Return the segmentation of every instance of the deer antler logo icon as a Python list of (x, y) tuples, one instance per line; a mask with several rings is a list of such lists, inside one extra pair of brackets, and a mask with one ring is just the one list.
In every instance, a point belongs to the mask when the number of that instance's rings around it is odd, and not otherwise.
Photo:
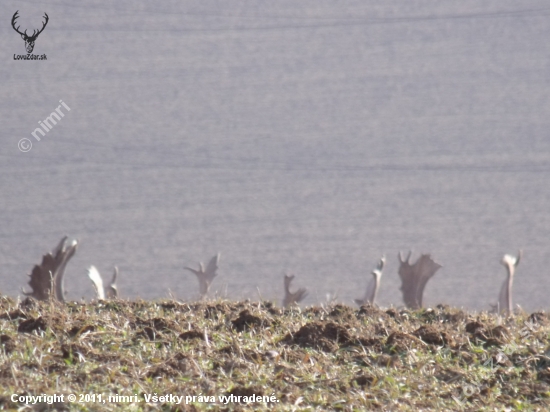
[(18, 31), (20, 26), (15, 27), (16, 21), (18, 17), (18, 11), (16, 11), (12, 19), (12, 26), (15, 31), (20, 34), (25, 42), (25, 46), (28, 54), (33, 52), (34, 46), (36, 40), (39, 34), (43, 31), (47, 24), (49, 20), (48, 14), (44, 13), (45, 23), (44, 21), (43, 26), (39, 31), (34, 30), (32, 35), (28, 37), (26, 29), (25, 32)]

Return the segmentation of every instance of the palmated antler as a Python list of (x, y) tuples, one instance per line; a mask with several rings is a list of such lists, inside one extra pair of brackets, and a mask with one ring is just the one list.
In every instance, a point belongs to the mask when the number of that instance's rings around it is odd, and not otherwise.
[(284, 287), (285, 295), (283, 301), (283, 307), (287, 307), (291, 305), (296, 304), (303, 300), (307, 295), (307, 291), (305, 288), (301, 288), (294, 293), (290, 292), (290, 285), (295, 276), (293, 275), (284, 275)]
[(96, 296), (98, 300), (112, 299), (116, 299), (118, 296), (118, 291), (116, 283), (118, 273), (118, 269), (115, 265), (114, 274), (111, 281), (106, 291), (103, 284), (103, 280), (99, 272), (95, 266), (91, 266), (87, 271), (88, 272), (88, 276), (92, 282), (95, 290), (96, 290)]
[(219, 261), (222, 254), (219, 253), (211, 259), (207, 266), (205, 271), (202, 261), (199, 264), (199, 270), (196, 270), (189, 267), (184, 268), (194, 273), (197, 277), (199, 282), (199, 290), (202, 299), (207, 295), (211, 284), (213, 280), (217, 275), (216, 270), (217, 272)]
[(374, 270), (371, 273), (373, 277), (369, 283), (367, 287), (366, 293), (363, 299), (355, 299), (355, 303), (361, 306), (367, 303), (374, 304), (377, 296), (380, 284), (384, 266), (386, 261), (385, 256), (382, 256)]
[(406, 306), (413, 309), (422, 308), (423, 293), (426, 285), (430, 278), (434, 276), (437, 270), (443, 266), (434, 261), (429, 254), (422, 254), (417, 261), (412, 266), (409, 262), (412, 253), (411, 250), (404, 261), (400, 251), (398, 257), (400, 263), (400, 267), (398, 272), (401, 278), (402, 282), (401, 290), (403, 294), (403, 299)]
[(508, 315), (512, 314), (513, 310), (512, 303), (512, 290), (513, 280), (516, 268), (519, 264), (522, 257), (522, 250), (519, 249), (517, 257), (507, 254), (502, 257), (501, 264), (506, 268), (507, 274), (507, 278), (502, 284), (499, 296), (498, 309), (499, 312), (507, 312)]
[(77, 241), (67, 242), (67, 236), (65, 236), (53, 251), (43, 256), (41, 265), (35, 265), (30, 275), (30, 279), (28, 283), (32, 288), (31, 292), (22, 292), (26, 295), (39, 300), (47, 300), (52, 296), (57, 300), (63, 302), (65, 301), (63, 285), (63, 279), (65, 268), (68, 262), (75, 253), (78, 243)]

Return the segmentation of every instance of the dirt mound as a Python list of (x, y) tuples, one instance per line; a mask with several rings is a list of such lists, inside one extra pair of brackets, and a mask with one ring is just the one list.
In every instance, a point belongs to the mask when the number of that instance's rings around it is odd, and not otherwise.
[(184, 332), (179, 335), (179, 338), (183, 340), (190, 340), (195, 339), (204, 340), (204, 334), (199, 331), (195, 330), (191, 330), (191, 331)]
[(92, 332), (93, 332), (97, 329), (94, 325), (84, 324), (80, 323), (72, 327), (68, 332), (69, 337), (74, 337), (79, 336), (85, 333)]
[(502, 346), (507, 343), (510, 335), (509, 331), (503, 326), (497, 326), (493, 328), (490, 328), (482, 323), (477, 321), (473, 321), (466, 324), (465, 329), (471, 336), (474, 341), (482, 341), (486, 347), (491, 346)]
[(269, 327), (272, 323), (267, 319), (263, 319), (257, 316), (251, 314), (249, 310), (245, 309), (239, 313), (239, 317), (231, 321), (235, 329), (240, 332), (250, 329), (254, 329), (260, 327)]
[(41, 317), (35, 318), (30, 318), (26, 320), (20, 322), (18, 328), (18, 332), (23, 333), (31, 333), (34, 331), (45, 331), (47, 327), (45, 320)]
[(339, 304), (336, 304), (332, 309), (329, 314), (330, 317), (338, 320), (347, 322), (357, 320), (356, 312), (353, 308)]
[(413, 331), (413, 335), (419, 338), (424, 342), (432, 345), (441, 346), (446, 346), (453, 345), (454, 341), (450, 334), (443, 330), (439, 330), (433, 326), (427, 325), (421, 327), (414, 332)]
[(5, 350), (6, 354), (10, 353), (14, 350), (16, 346), (14, 340), (10, 337), (6, 335), (0, 335), (0, 353), (2, 348)]
[(363, 304), (359, 309), (357, 313), (357, 316), (378, 317), (382, 316), (383, 317), (388, 317), (387, 313), (381, 310), (377, 307), (370, 304)]
[(412, 335), (407, 333), (397, 332), (392, 332), (388, 337), (386, 341), (386, 350), (390, 353), (395, 353), (408, 352), (413, 349), (417, 349), (423, 345), (425, 345), (420, 339)]
[(373, 376), (362, 374), (363, 375), (359, 375), (352, 379), (350, 383), (351, 385), (355, 384), (360, 387), (371, 386), (376, 380), (377, 379)]
[(354, 339), (344, 326), (331, 322), (324, 323), (322, 322), (313, 322), (303, 326), (294, 334), (287, 334), (282, 341), (287, 344), (294, 344), (299, 346), (319, 349), (328, 352), (332, 352), (336, 350), (341, 346), (347, 346), (353, 343)]

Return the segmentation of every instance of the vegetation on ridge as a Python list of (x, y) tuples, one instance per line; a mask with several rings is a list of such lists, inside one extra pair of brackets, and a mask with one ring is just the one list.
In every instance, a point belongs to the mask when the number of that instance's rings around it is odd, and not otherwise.
[[(471, 313), (443, 306), (412, 311), (364, 306), (359, 309), (338, 305), (283, 310), (268, 302), (234, 302), (221, 300), (197, 303), (128, 301), (121, 300), (87, 303), (36, 302), (30, 298), (20, 303), (3, 296), (0, 300), (0, 410), (19, 408), (24, 404), (12, 402), (12, 395), (102, 394), (104, 402), (64, 403), (51, 406), (56, 410), (165, 410), (169, 411), (232, 410), (351, 410), (417, 411), (422, 410), (525, 410), (529, 411), (546, 410), (550, 407), (550, 320), (545, 313), (520, 314), (507, 318), (485, 313)], [(232, 395), (250, 400), (250, 396), (274, 397), (277, 402), (220, 402), (219, 397)], [(184, 395), (181, 405), (168, 398), (154, 404), (151, 396)], [(108, 400), (110, 394), (130, 397), (117, 402)], [(186, 396), (196, 397), (186, 404)]]

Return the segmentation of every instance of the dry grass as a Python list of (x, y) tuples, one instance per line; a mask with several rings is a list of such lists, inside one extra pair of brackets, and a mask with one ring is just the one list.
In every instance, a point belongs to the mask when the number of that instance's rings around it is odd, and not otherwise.
[[(341, 305), (282, 310), (269, 303), (217, 301), (201, 303), (122, 301), (60, 304), (28, 300), (19, 304), (4, 296), (0, 301), (0, 410), (22, 407), (10, 400), (12, 394), (26, 395), (83, 393), (136, 395), (140, 402), (126, 403), (94, 403), (53, 405), (56, 410), (193, 410), (383, 410), (394, 411), (447, 410), (498, 411), (503, 410), (548, 410), (550, 406), (550, 321), (544, 313), (524, 314), (503, 318), (485, 313), (468, 313), (446, 307), (413, 311), (392, 309), (386, 310), (365, 306), (358, 310)], [(275, 396), (279, 403), (224, 403), (197, 402), (180, 405), (168, 402), (146, 403), (144, 394), (189, 396), (252, 395)]]

